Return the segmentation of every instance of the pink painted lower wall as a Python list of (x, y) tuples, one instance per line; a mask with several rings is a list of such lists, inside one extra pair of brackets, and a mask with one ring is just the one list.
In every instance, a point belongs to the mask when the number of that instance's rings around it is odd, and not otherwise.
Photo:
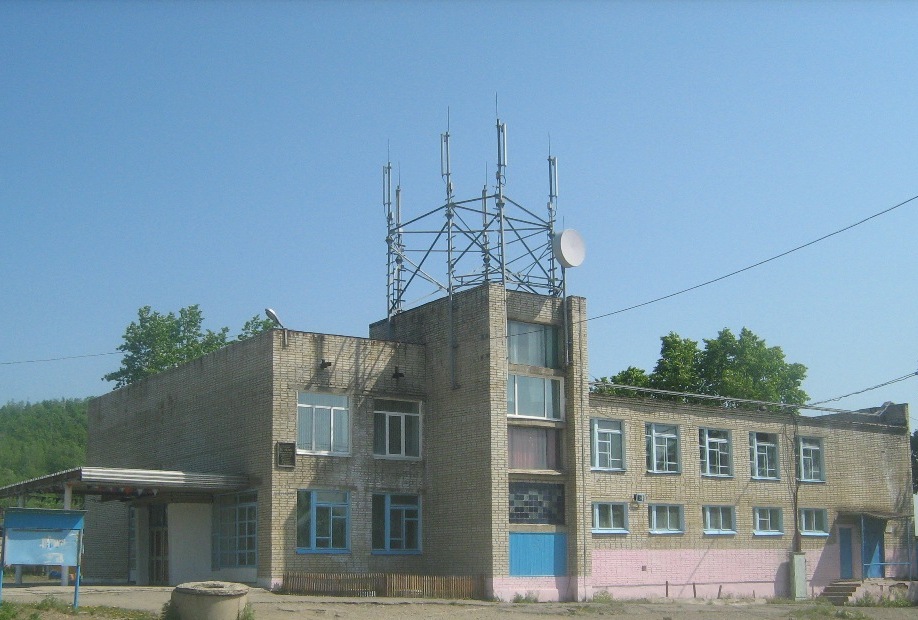
[(511, 602), (517, 597), (544, 602), (549, 601), (560, 601), (581, 600), (585, 596), (578, 596), (576, 578), (572, 577), (494, 577), (486, 585), (494, 599)]
[[(763, 597), (788, 596), (790, 592), (789, 553), (782, 550), (730, 549), (687, 550), (593, 550), (593, 574), (588, 583), (594, 593), (604, 591), (616, 598), (668, 597), (672, 598)], [(839, 559), (837, 546), (829, 545), (824, 550), (806, 552), (807, 580), (811, 596), (818, 595), (826, 585), (839, 578)]]

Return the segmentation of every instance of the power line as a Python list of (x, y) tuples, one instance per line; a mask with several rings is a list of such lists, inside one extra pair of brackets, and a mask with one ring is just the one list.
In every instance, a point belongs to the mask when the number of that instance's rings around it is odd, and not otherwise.
[(918, 199), (918, 194), (891, 207), (867, 217), (859, 221), (813, 240), (776, 255), (753, 264), (693, 286), (647, 301), (617, 310), (585, 319), (587, 321), (603, 318), (622, 313), (659, 302), (712, 284), (753, 269), (808, 247), (851, 229), (890, 212)]
[(848, 397), (860, 394), (902, 381), (918, 375), (918, 371), (916, 371), (871, 387), (866, 388), (847, 394), (833, 398), (811, 403), (809, 405), (818, 405), (830, 402), (838, 401)]
[(106, 356), (120, 354), (119, 351), (112, 352), (80, 355), (52, 358), (27, 360), (9, 361), (0, 362), (0, 365), (13, 365), (35, 363), (59, 361), (86, 358)]

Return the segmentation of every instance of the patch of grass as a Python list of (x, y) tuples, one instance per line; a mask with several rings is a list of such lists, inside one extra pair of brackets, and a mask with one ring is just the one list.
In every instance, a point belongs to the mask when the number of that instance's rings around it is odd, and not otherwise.
[(514, 595), (512, 602), (515, 603), (537, 603), (539, 599), (537, 593), (531, 591), (527, 591), (525, 595), (520, 594), (518, 593)]
[(255, 620), (254, 610), (251, 604), (247, 603), (242, 612), (239, 616), (238, 620)]
[(841, 608), (837, 608), (830, 604), (821, 602), (814, 604), (808, 604), (799, 610), (793, 611), (788, 617), (795, 620), (817, 620), (825, 618), (838, 618), (850, 620), (870, 620), (870, 617), (857, 610)]
[(43, 611), (56, 611), (65, 614), (72, 614), (72, 606), (61, 600), (50, 595), (44, 597), (41, 601), (33, 605), (36, 610)]
[(171, 601), (167, 601), (162, 608), (161, 617), (160, 615), (161, 620), (181, 620), (178, 611), (171, 603)]
[(9, 602), (5, 601), (0, 604), (0, 620), (19, 620), (21, 617), (19, 611), (19, 607)]
[(912, 607), (913, 603), (907, 598), (907, 593), (895, 591), (889, 595), (883, 596), (877, 596), (867, 593), (850, 602), (846, 605), (854, 607), (882, 607), (887, 608)]

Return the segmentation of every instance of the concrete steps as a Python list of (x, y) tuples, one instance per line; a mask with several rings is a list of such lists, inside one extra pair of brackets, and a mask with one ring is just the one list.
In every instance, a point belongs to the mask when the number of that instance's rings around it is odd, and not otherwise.
[(827, 600), (836, 606), (841, 606), (845, 605), (862, 585), (862, 581), (846, 580), (840, 580), (832, 583), (826, 586), (818, 598)]

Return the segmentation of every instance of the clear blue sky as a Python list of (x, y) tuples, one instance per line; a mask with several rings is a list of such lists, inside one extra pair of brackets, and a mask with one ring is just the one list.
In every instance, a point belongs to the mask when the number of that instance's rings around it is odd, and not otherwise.
[[(165, 312), (200, 303), (209, 328), (238, 327), (268, 305), (293, 329), (365, 336), (368, 324), (385, 316), (385, 223), (379, 188), (387, 151), (400, 171), (407, 216), (443, 203), (438, 143), (450, 109), (454, 182), (458, 197), (474, 197), (493, 174), (495, 94), (509, 132), (508, 193), (525, 204), (544, 205), (549, 134), (559, 168), (559, 217), (587, 240), (587, 262), (569, 273), (569, 293), (587, 297), (590, 316), (601, 315), (717, 277), (820, 237), (918, 194), (918, 3), (902, 2), (548, 2), (0, 2), (0, 360), (0, 402), (103, 394), (111, 387), (99, 377), (119, 367), (119, 355), (50, 362), (6, 363), (112, 352), (143, 304)], [(804, 387), (815, 401), (838, 396), (918, 370), (917, 200), (861, 226), (754, 270), (670, 300), (589, 322), (591, 375), (609, 375), (630, 365), (651, 369), (659, 354), (659, 337), (671, 331), (698, 340), (746, 326), (810, 370)], [(918, 410), (918, 377), (838, 403), (844, 409), (908, 401)]]

